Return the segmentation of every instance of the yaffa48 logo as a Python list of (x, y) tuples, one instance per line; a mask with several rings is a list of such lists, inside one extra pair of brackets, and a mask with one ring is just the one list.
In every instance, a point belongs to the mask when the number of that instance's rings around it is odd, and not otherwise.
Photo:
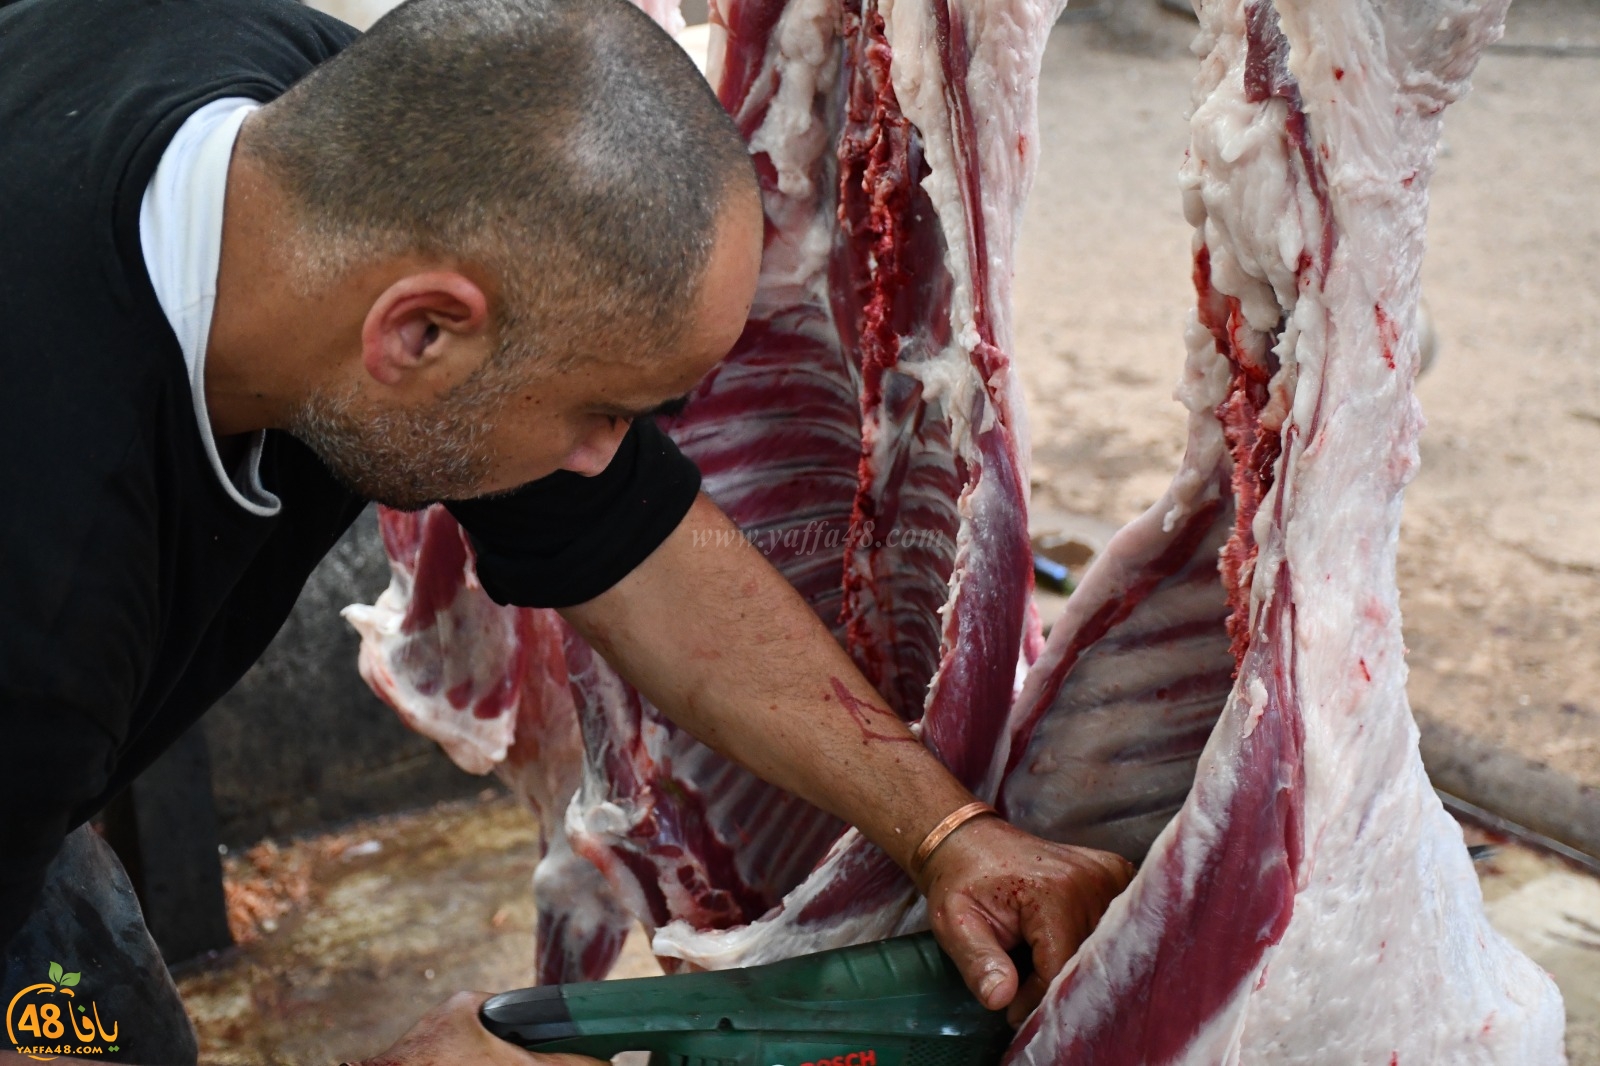
[(49, 963), (49, 981), (25, 986), (10, 999), (6, 1014), (6, 1034), (18, 1053), (43, 1061), (65, 1054), (101, 1054), (118, 1051), (118, 1023), (102, 1021), (95, 1003), (82, 1004), (75, 989), (82, 975), (77, 972), (65, 972), (60, 963)]

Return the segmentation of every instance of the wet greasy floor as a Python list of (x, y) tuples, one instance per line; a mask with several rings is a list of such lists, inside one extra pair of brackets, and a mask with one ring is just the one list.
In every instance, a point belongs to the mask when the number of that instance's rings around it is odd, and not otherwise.
[[(453, 802), (420, 812), (383, 817), (280, 847), (268, 843), (224, 859), (231, 920), (240, 946), (212, 960), (180, 969), (178, 983), (201, 1039), (202, 1063), (334, 1063), (368, 1057), (389, 1046), (419, 1015), (460, 989), (495, 991), (532, 984), (534, 913), (530, 886), (538, 843), (536, 822), (512, 799), (489, 790), (475, 802)], [(618, 977), (660, 973), (640, 934), (630, 945)]]
[[(487, 790), (479, 799), (373, 820), (279, 847), (268, 843), (226, 858), (231, 917), (243, 946), (179, 973), (179, 986), (200, 1034), (203, 1063), (333, 1063), (371, 1056), (388, 1046), (418, 1016), (459, 989), (500, 990), (531, 984), (534, 919), (530, 888), (538, 834), (531, 815), (509, 797)], [(1568, 1001), (1570, 1066), (1600, 1066), (1600, 883), (1540, 854), (1501, 843), (1490, 860), (1480, 864), (1487, 907), (1496, 926), (1556, 976)], [(633, 937), (615, 976), (639, 976), (659, 972), (641, 934)], [(1469, 830), (1473, 843), (1489, 839)]]

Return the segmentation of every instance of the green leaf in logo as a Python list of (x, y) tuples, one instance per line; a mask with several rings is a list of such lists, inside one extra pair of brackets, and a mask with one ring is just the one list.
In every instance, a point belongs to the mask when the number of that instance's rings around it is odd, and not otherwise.
[(59, 983), (64, 987), (69, 987), (76, 986), (79, 982), (81, 975), (78, 971), (77, 972), (65, 973), (60, 979)]
[(86, 1008), (79, 1004), (76, 1009), (81, 1013), (86, 1013)]
[(52, 961), (49, 965), (49, 975), (52, 983), (59, 983), (63, 975), (63, 969), (59, 963)]

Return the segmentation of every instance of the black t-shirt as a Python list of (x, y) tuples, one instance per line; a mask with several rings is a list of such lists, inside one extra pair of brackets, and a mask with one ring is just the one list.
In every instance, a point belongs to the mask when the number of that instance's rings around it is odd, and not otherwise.
[[(166, 145), (188, 115), (211, 100), (233, 95), (269, 101), (357, 36), (353, 28), (286, 0), (0, 0), (0, 946), (18, 928), (65, 833), (89, 818), (235, 683), (277, 632), (311, 570), (364, 506), (297, 439), (269, 431), (261, 466), (263, 484), (283, 501), (274, 517), (252, 516), (229, 498), (209, 464), (196, 422), (186, 364), (145, 272), (138, 234), (139, 202)], [(482, 584), (497, 600), (531, 606), (570, 606), (603, 592), (645, 559), (680, 522), (700, 485), (698, 472), (654, 425), (635, 425), (607, 471), (594, 479), (559, 473), (507, 496), (450, 506), (475, 541)]]

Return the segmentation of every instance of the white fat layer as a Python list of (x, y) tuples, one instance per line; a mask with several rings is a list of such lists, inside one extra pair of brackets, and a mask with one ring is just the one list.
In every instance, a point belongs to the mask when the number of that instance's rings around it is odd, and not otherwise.
[[(1246, 996), (1235, 997), (1207, 1021), (1177, 1061), (1195, 1066), (1239, 1066), (1242, 1056), (1240, 1035), (1245, 1023)], [(1250, 982), (1254, 983), (1261, 971), (1259, 967)]]
[[(1409, 711), (1394, 568), (1401, 494), (1414, 469), (1420, 417), (1411, 393), (1416, 361), (1413, 322), (1429, 175), (1442, 105), (1460, 94), (1480, 50), (1498, 31), (1505, 0), (1428, 0), (1404, 5), (1372, 0), (1281, 0), (1277, 5), (1334, 213), (1338, 239), (1328, 272), (1295, 272), (1305, 253), (1317, 260), (1323, 220), (1297, 151), (1286, 150), (1283, 102), (1249, 103), (1243, 93), (1246, 0), (1217, 0), (1202, 6), (1192, 148), (1184, 173), (1184, 209), (1210, 251), (1213, 285), (1238, 300), (1246, 321), (1240, 348), (1258, 356), (1287, 317), (1267, 417), (1283, 423), (1287, 447), (1253, 530), (1261, 546), (1251, 595), (1257, 625), (1272, 602), (1294, 622), (1272, 647), (1255, 646), (1202, 759), (1189, 800), (1153, 846), (1139, 875), (1072, 961), (1075, 980), (1052, 987), (1039, 1035), (1011, 1060), (1054, 1064), (1070, 1035), (1095, 1024), (1108, 1002), (1138, 995), (1132, 965), (1206, 908), (1189, 875), (1221, 839), (1232, 781), (1270, 768), (1247, 760), (1244, 741), (1263, 730), (1272, 671), (1284, 675), (1304, 733), (1304, 851), (1286, 932), (1174, 1062), (1201, 1064), (1451, 1063), (1472, 1066), (1551, 1066), (1561, 1062), (1562, 1002), (1551, 980), (1489, 927), (1461, 834), (1429, 788)], [(1191, 326), (1191, 370), (1208, 345)], [(1377, 308), (1394, 324), (1385, 338)]]
[[(1561, 998), (1549, 978), (1490, 928), (1460, 830), (1439, 805), (1422, 768), (1407, 700), (1395, 563), (1402, 490), (1414, 472), (1420, 417), (1411, 389), (1416, 363), (1414, 320), (1426, 206), (1441, 107), (1461, 93), (1480, 49), (1497, 33), (1506, 4), (1441, 0), (1405, 5), (1346, 3), (1315, 5), (1286, 1), (1279, 8), (1290, 57), (1325, 171), (1341, 236), (1325, 284), (1306, 289), (1292, 313), (1297, 374), (1316, 388), (1296, 388), (1286, 432), (1294, 435), (1278, 476), (1283, 518), (1271, 531), (1274, 554), (1289, 561), (1292, 588), (1256, 589), (1257, 596), (1291, 596), (1296, 607), (1296, 675), (1305, 726), (1306, 857), (1290, 926), (1271, 957), (1271, 980), (1253, 996), (1241, 1041), (1242, 1062), (1388, 1061), (1530, 1066), (1563, 1062)], [(1380, 307), (1393, 325), (1387, 339), (1376, 321)]]
[(1257, 724), (1266, 711), (1268, 694), (1264, 683), (1259, 676), (1251, 676), (1246, 687), (1248, 695), (1248, 713), (1245, 720), (1243, 737), (1247, 738), (1252, 735)]
[(1295, 345), (1299, 334), (1299, 330), (1292, 317), (1287, 323), (1280, 339), (1272, 350), (1279, 360), (1280, 366), (1269, 382), (1269, 403), (1260, 413), (1260, 423), (1263, 429), (1278, 433), (1288, 416), (1290, 405), (1295, 394), (1298, 377), (1298, 364)]
[(852, 828), (837, 841), (812, 875), (785, 897), (783, 909), (756, 922), (724, 931), (698, 930), (685, 921), (673, 921), (656, 932), (651, 947), (657, 955), (687, 960), (696, 965), (712, 969), (758, 965), (802, 954), (886, 938), (896, 932), (917, 895), (908, 881), (891, 905), (842, 911), (825, 919), (802, 924), (794, 918), (824, 893), (835, 892), (835, 882), (852, 876), (866, 864), (887, 862), (879, 851)]
[[(767, 108), (750, 142), (751, 154), (765, 154), (778, 175), (777, 188), (766, 193), (763, 204), (774, 234), (763, 255), (760, 282), (750, 318), (765, 321), (799, 306), (815, 307), (818, 329), (831, 330), (827, 271), (837, 225), (831, 212), (817, 209), (821, 201), (831, 202), (834, 190), (822, 186), (832, 175), (828, 101), (837, 94), (840, 68), (839, 0), (793, 0), (779, 17), (759, 79), (744, 106)], [(721, 0), (714, 6), (713, 33), (708, 37), (707, 76), (713, 86), (720, 84), (728, 40), (721, 11), (729, 0)]]
[[(940, 217), (947, 242), (946, 264), (955, 282), (951, 313), (952, 335), (964, 351), (971, 352), (979, 340), (970, 213), (979, 213), (984, 225), (987, 287), (983, 295), (995, 347), (1008, 354), (1012, 351), (1011, 292), (1018, 227), (1037, 164), (1037, 81), (1044, 45), (1065, 0), (968, 0), (947, 6), (951, 23), (966, 37), (970, 57), (963, 85), (974, 127), (972, 144), (960, 144), (945, 89), (936, 24), (925, 0), (886, 0), (879, 5), (893, 53), (890, 76), (903, 112), (921, 132), (930, 173), (922, 184)], [(984, 413), (984, 430), (995, 417), (1005, 421), (1025, 462), (1030, 451), (1019, 384), (1010, 373), (986, 384), (1001, 407)], [(976, 162), (981, 202), (973, 205), (962, 198), (964, 158)]]
[[(981, 338), (974, 320), (973, 272), (969, 212), (982, 209), (963, 198), (956, 135), (952, 125), (940, 48), (935, 38), (932, 15), (925, 3), (889, 0), (879, 6), (892, 54), (890, 75), (901, 110), (921, 134), (924, 158), (930, 171), (921, 183), (936, 210), (946, 245), (945, 264), (953, 283), (949, 321), (952, 341), (931, 357), (900, 369), (921, 382), (926, 397), (942, 405), (951, 422), (952, 442), (957, 455), (974, 458), (972, 412), (979, 411), (980, 433), (989, 417), (987, 399), (974, 406), (984, 386), (971, 362)], [(956, 569), (949, 599), (941, 613), (947, 624), (968, 553), (970, 509), (962, 506)]]
[(533, 892), (541, 910), (562, 916), (565, 921), (564, 935), (567, 943), (575, 945), (588, 944), (608, 930), (626, 928), (631, 922), (614, 893), (595, 864), (574, 852), (561, 823), (552, 818), (554, 832), (540, 831), (548, 849), (535, 868), (532, 880)]
[[(885, 22), (885, 34), (893, 50), (890, 75), (901, 110), (922, 135), (924, 156), (930, 171), (922, 184), (938, 214), (946, 242), (946, 266), (952, 275), (951, 320), (954, 351), (945, 356), (959, 359), (978, 345), (979, 337), (974, 318), (974, 299), (968, 211), (981, 209), (967, 203), (961, 194), (961, 166), (946, 93), (947, 88), (935, 23), (926, 3), (915, 0), (888, 0), (878, 5)], [(950, 18), (960, 19), (961, 5), (951, 5)], [(951, 407), (953, 417), (964, 417), (964, 412)]]
[(815, 162), (829, 147), (827, 127), (814, 105), (817, 95), (829, 93), (838, 73), (838, 0), (796, 0), (786, 6), (772, 35), (771, 71), (762, 75), (773, 79), (777, 87), (762, 122), (749, 140), (751, 154), (766, 154), (776, 171), (780, 193), (805, 202), (817, 198)]
[(640, 809), (630, 810), (593, 794), (590, 784), (590, 775), (586, 774), (584, 784), (570, 802), (564, 820), (565, 836), (573, 852), (599, 871), (621, 905), (634, 916), (651, 914), (648, 902), (638, 881), (618, 858), (612, 843), (626, 838), (641, 816)]
[(412, 575), (397, 564), (392, 570), (391, 584), (373, 605), (351, 604), (340, 613), (362, 638), (357, 665), (364, 680), (396, 710), (409, 727), (439, 744), (456, 764), (468, 773), (486, 774), (505, 758), (516, 729), (515, 706), (487, 720), (451, 703), (446, 694), (467, 689), (471, 701), (502, 681), (514, 663), (514, 626), (508, 612), (489, 601), (471, 574), (449, 607), (439, 613), (428, 630), (407, 635), (403, 628), (412, 590)]
[(1225, 444), (1215, 410), (1226, 397), (1230, 378), (1229, 364), (1217, 349), (1211, 333), (1200, 323), (1197, 313), (1191, 309), (1185, 328), (1186, 360), (1183, 375), (1175, 391), (1175, 397), (1189, 412), (1185, 455), (1172, 484), (1152, 509), (1160, 515), (1162, 534), (1170, 534), (1199, 507), (1217, 497), (1217, 467), (1225, 461)]

